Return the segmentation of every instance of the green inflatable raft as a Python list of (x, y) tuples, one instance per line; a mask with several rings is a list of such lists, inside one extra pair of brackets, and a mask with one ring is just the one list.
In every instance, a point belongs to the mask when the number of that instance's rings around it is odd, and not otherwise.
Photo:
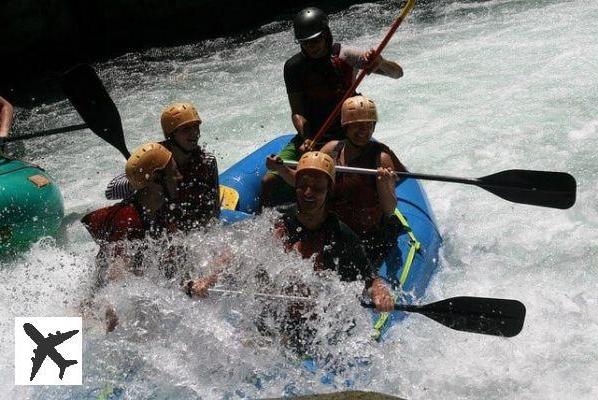
[(38, 166), (25, 162), (5, 157), (0, 154), (0, 256), (27, 248), (32, 243), (42, 237), (55, 234), (60, 226), (64, 213), (64, 208), (62, 195), (58, 187), (47, 173)]

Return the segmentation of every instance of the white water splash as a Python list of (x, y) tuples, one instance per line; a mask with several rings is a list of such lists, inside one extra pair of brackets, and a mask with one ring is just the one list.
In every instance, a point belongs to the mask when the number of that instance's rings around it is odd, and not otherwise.
[[(334, 354), (369, 356), (367, 367), (338, 373), (337, 388), (343, 388), (343, 373), (354, 379), (354, 388), (394, 394), (411, 399), (461, 398), (590, 399), (598, 397), (595, 378), (598, 374), (598, 299), (595, 288), (598, 283), (598, 241), (596, 109), (598, 102), (598, 4), (592, 0), (449, 2), (418, 7), (392, 40), (383, 56), (401, 62), (406, 76), (398, 81), (370, 75), (359, 89), (378, 103), (380, 119), (375, 136), (392, 147), (411, 171), (477, 177), (512, 168), (566, 171), (578, 178), (578, 203), (566, 211), (511, 204), (477, 188), (441, 183), (425, 183), (445, 241), (442, 265), (424, 301), (467, 295), (520, 299), (527, 307), (526, 325), (519, 337), (507, 339), (456, 332), (418, 315), (392, 330), (383, 344), (368, 343), (365, 329), (339, 346), (327, 347)], [(26, 389), (12, 387), (12, 318), (29, 312), (70, 314), (90, 284), (95, 246), (79, 223), (71, 223), (62, 244), (42, 243), (15, 261), (3, 262), (0, 298), (2, 367), (0, 383), (13, 398), (95, 398), (104, 389), (114, 387), (121, 397), (236, 398), (330, 391), (335, 389), (294, 364), (281, 346), (244, 347), (242, 337), (253, 329), (249, 321), (256, 303), (252, 299), (216, 298), (200, 303), (192, 302), (158, 279), (136, 278), (103, 294), (129, 310), (123, 314), (123, 329), (107, 336), (92, 327), (85, 339), (87, 384), (84, 388)], [(173, 50), (154, 50), (143, 55), (130, 54), (98, 67), (120, 110), (129, 148), (160, 136), (158, 117), (163, 106), (174, 100), (189, 100), (198, 105), (203, 119), (202, 136), (224, 169), (266, 141), (292, 128), (282, 77), (282, 62), (297, 50), (288, 31), (263, 36), (241, 46), (225, 38)], [(69, 213), (79, 214), (107, 203), (102, 198), (106, 182), (123, 168), (122, 156), (90, 134), (74, 134), (27, 142), (27, 152), (60, 181)], [(235, 232), (217, 228), (212, 238), (198, 238), (194, 250), (199, 263), (208, 263), (209, 250), (233, 242), (236, 256), (260, 261), (271, 273), (307, 265), (267, 245), (269, 221), (264, 218)], [(354, 46), (371, 47), (382, 37), (396, 12), (395, 3), (359, 5), (332, 17), (332, 28), (338, 38)], [(31, 112), (30, 128), (62, 126), (79, 121), (66, 102), (37, 108)], [(360, 288), (329, 282), (327, 289), (360, 324), (367, 317), (353, 300)], [(262, 391), (255, 388), (258, 376), (264, 381)], [(317, 283), (309, 273), (302, 278)]]

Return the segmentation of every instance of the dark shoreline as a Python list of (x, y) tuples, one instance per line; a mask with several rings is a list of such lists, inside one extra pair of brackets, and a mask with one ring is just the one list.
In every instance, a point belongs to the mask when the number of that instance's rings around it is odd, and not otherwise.
[(201, 40), (229, 36), (241, 36), (240, 41), (252, 39), (265, 33), (261, 26), (274, 21), (282, 21), (274, 30), (289, 29), (294, 14), (303, 7), (316, 4), (327, 12), (335, 12), (364, 1), (354, 0), (329, 0), (316, 2), (303, 0), (258, 0), (254, 2), (201, 0), (121, 0), (117, 2), (62, 0), (8, 0), (0, 14), (0, 36), (2, 42), (0, 69), (0, 94), (19, 107), (29, 108), (44, 102), (50, 102), (63, 98), (56, 84), (56, 78), (67, 69), (79, 63), (103, 62), (129, 52), (136, 52), (155, 47), (168, 47), (196, 43)]

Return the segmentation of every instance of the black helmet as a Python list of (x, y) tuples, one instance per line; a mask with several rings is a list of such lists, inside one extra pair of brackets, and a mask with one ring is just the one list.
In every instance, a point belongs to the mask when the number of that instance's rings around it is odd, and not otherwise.
[(327, 15), (321, 10), (315, 7), (308, 7), (299, 12), (294, 19), (293, 23), (294, 33), (296, 40), (301, 41), (309, 40), (317, 37), (325, 31), (329, 31)]

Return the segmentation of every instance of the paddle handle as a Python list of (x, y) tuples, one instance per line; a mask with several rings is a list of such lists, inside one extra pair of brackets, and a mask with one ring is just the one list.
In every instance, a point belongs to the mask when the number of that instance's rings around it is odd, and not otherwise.
[(251, 296), (256, 297), (267, 298), (275, 300), (295, 301), (304, 302), (314, 302), (312, 298), (296, 296), (271, 294), (255, 292), (246, 292), (242, 291), (221, 289), (212, 288), (207, 291), (211, 293), (227, 294), (243, 296)]
[[(403, 304), (395, 304), (394, 306), (394, 310), (397, 311), (413, 312), (417, 313), (421, 310), (421, 306), (417, 305)], [(361, 305), (362, 307), (371, 309), (375, 308), (375, 304), (367, 301), (361, 301)]]
[[(451, 182), (475, 185), (479, 185), (481, 183), (476, 179), (470, 179), (436, 175), (405, 172), (395, 172), (393, 173), (397, 179), (405, 178)], [(342, 166), (336, 166), (335, 169), (337, 172), (362, 174), (367, 175), (377, 175), (377, 169), (371, 169)], [(283, 160), (283, 165), (295, 168), (299, 162)]]
[(85, 124), (80, 124), (64, 127), (51, 129), (43, 131), (36, 132), (31, 134), (23, 135), (17, 135), (6, 138), (2, 141), (5, 143), (39, 137), (46, 136), (85, 129), (89, 127)]

